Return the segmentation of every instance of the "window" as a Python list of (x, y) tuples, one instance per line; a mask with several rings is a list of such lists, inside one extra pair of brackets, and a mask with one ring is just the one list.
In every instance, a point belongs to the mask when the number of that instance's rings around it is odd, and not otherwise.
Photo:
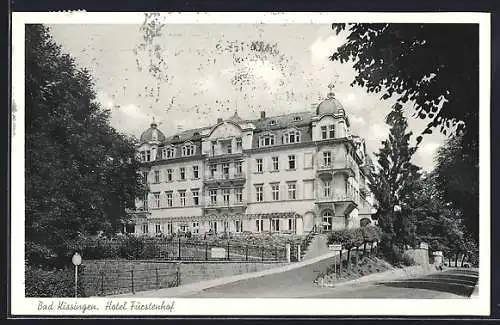
[(327, 231), (332, 229), (332, 215), (330, 211), (325, 211), (323, 215), (323, 230), (327, 230)]
[(242, 170), (243, 170), (242, 166), (243, 162), (241, 161), (237, 161), (235, 166), (236, 170), (236, 175), (242, 176), (241, 175), (243, 174)]
[(222, 165), (222, 169), (224, 178), (228, 178), (229, 176), (229, 163), (223, 163)]
[(168, 207), (172, 207), (173, 205), (173, 194), (172, 192), (168, 192), (166, 193), (167, 201), (167, 205)]
[(273, 219), (271, 220), (272, 224), (271, 222), (272, 230), (274, 232), (279, 232), (280, 230), (279, 223), (280, 225), (279, 219)]
[(193, 233), (199, 233), (199, 222), (194, 222), (192, 223)]
[(264, 231), (264, 226), (263, 221), (265, 220), (261, 219), (257, 219), (256, 222), (256, 228), (257, 232), (261, 232)]
[(328, 126), (329, 133), (329, 137), (332, 139), (335, 138), (335, 126), (336, 125), (332, 124)]
[(167, 222), (167, 232), (168, 234), (172, 234), (173, 232), (173, 225), (170, 221), (168, 224)]
[(325, 138), (326, 140), (328, 136), (327, 131), (327, 127), (325, 126), (321, 126), (321, 136), (324, 141)]
[(304, 169), (309, 169), (313, 168), (313, 154), (311, 153), (305, 153), (304, 156)]
[(149, 162), (151, 159), (151, 154), (150, 150), (147, 150), (139, 152), (141, 153), (141, 161), (145, 162)]
[(217, 203), (217, 190), (215, 189), (211, 190), (209, 190), (210, 202), (213, 206), (214, 205)]
[(159, 224), (155, 224), (155, 233), (159, 234), (160, 232), (161, 234), (161, 225)]
[(279, 157), (272, 157), (273, 171), (278, 171), (279, 169)]
[(191, 156), (195, 154), (195, 146), (190, 144), (188, 145), (184, 145), (182, 148), (182, 156), (186, 157), (187, 156)]
[(237, 138), (236, 141), (236, 149), (239, 151), (243, 150), (242, 149), (242, 138)]
[(153, 207), (155, 208), (159, 208), (160, 206), (160, 193), (156, 192), (158, 193), (153, 193)]
[(333, 124), (331, 124), (327, 126), (321, 126), (321, 137), (323, 140), (327, 139), (331, 139), (335, 138), (335, 125)]
[(238, 233), (243, 232), (243, 225), (242, 220), (235, 220), (235, 231)]
[(283, 136), (282, 140), (283, 144), (287, 144), (298, 143), (300, 142), (300, 131), (295, 130), (291, 130), (284, 133)]
[(147, 234), (148, 232), (148, 224), (143, 224), (142, 227), (142, 233)]
[(294, 119), (294, 121), (301, 121), (302, 120), (300, 116), (295, 116)]
[(216, 233), (217, 233), (217, 221), (210, 221), (209, 223), (209, 227), (210, 227), (209, 231)]
[(273, 134), (263, 134), (259, 139), (259, 147), (262, 147), (271, 146), (275, 144), (275, 135)]
[(239, 203), (243, 202), (243, 188), (236, 188), (235, 190), (236, 202)]
[(289, 183), (288, 186), (288, 199), (291, 200), (295, 200), (296, 198), (296, 183)]
[(224, 221), (223, 224), (224, 232), (228, 232), (229, 230), (229, 221)]
[(141, 173), (142, 177), (143, 184), (147, 184), (148, 176), (148, 172), (143, 172)]
[(257, 172), (260, 173), (264, 172), (263, 171), (263, 159), (256, 159), (257, 168)]
[(323, 166), (330, 166), (331, 164), (331, 153), (330, 151), (326, 151), (324, 152), (323, 153)]
[(167, 169), (167, 181), (171, 182), (172, 180), (172, 176), (173, 172), (172, 169)]
[(293, 219), (288, 219), (288, 230), (291, 230), (289, 231), (293, 230)]
[(193, 177), (194, 179), (198, 179), (199, 177), (199, 168), (198, 166), (194, 166), (192, 167), (193, 173)]
[(226, 153), (228, 154), (232, 154), (232, 143), (229, 141), (226, 145)]
[(223, 200), (225, 205), (228, 205), (230, 200), (230, 190), (228, 189), (224, 189), (223, 192)]
[(182, 167), (180, 169), (180, 180), (185, 180), (185, 169), (186, 168)]
[(294, 170), (296, 167), (295, 155), (290, 155), (288, 156), (289, 162), (289, 168), (290, 170)]
[(179, 192), (180, 200), (180, 204), (181, 206), (185, 206), (186, 204), (186, 191), (184, 190), (180, 190)]
[(159, 170), (155, 170), (154, 173), (154, 183), (160, 183), (160, 172)]
[(215, 155), (217, 143), (216, 141), (212, 141), (211, 144), (211, 154), (214, 155)]
[(271, 184), (272, 194), (272, 198), (274, 201), (278, 201), (279, 199), (279, 192), (280, 188), (279, 184), (273, 184), (272, 186)]
[(326, 198), (330, 197), (331, 193), (331, 181), (327, 180), (326, 180), (324, 181), (323, 182), (323, 194), (325, 198)]
[(261, 202), (263, 201), (263, 185), (256, 185), (256, 201)]
[(146, 153), (145, 151), (141, 151), (140, 154), (140, 160), (143, 162), (147, 161), (146, 160)]
[(214, 178), (215, 176), (215, 174), (217, 170), (217, 166), (216, 164), (212, 164), (209, 166), (210, 172), (210, 177)]
[(199, 204), (199, 190), (195, 189), (197, 190), (192, 190), (193, 201), (193, 205), (198, 206)]
[(276, 121), (274, 120), (271, 120), (269, 123), (269, 125), (273, 126), (271, 125), (276, 125)]
[(162, 158), (165, 159), (173, 158), (175, 154), (174, 152), (174, 148), (170, 147), (166, 148), (163, 148), (162, 151)]

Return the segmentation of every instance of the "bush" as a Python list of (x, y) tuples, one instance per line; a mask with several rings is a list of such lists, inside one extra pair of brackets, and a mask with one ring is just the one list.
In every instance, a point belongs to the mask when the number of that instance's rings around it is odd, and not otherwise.
[(25, 260), (27, 264), (38, 267), (42, 268), (46, 268), (53, 269), (57, 264), (57, 254), (52, 250), (46, 247), (33, 242), (25, 242)]
[(406, 253), (404, 253), (402, 257), (401, 263), (405, 266), (411, 266), (415, 265), (415, 261), (413, 257)]
[[(46, 270), (27, 265), (25, 268), (25, 297), (74, 297), (74, 269), (52, 270)], [(78, 290), (78, 297), (86, 297), (81, 281), (79, 281)], [(84, 266), (79, 266), (79, 274), (82, 274), (84, 270)]]
[(132, 236), (129, 237), (123, 241), (120, 247), (120, 257), (126, 258), (129, 259), (136, 259), (141, 258), (144, 248), (144, 240), (143, 238), (139, 238)]

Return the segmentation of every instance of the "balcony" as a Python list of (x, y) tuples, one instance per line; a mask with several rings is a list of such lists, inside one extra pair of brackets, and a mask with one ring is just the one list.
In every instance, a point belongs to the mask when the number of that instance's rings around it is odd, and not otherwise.
[(355, 176), (357, 173), (359, 168), (355, 161), (350, 157), (346, 157), (345, 159), (341, 159), (333, 160), (327, 164), (323, 159), (318, 159), (317, 171), (318, 173), (323, 172), (327, 172), (344, 171), (351, 176)]
[(219, 150), (213, 151), (209, 151), (207, 155), (208, 159), (210, 160), (221, 159), (228, 159), (240, 157), (244, 154), (243, 153), (242, 149), (238, 149), (240, 150), (231, 151), (231, 152)]
[(336, 203), (341, 202), (352, 202), (356, 204), (357, 206), (359, 203), (359, 197), (360, 196), (355, 193), (351, 192), (347, 192), (343, 193), (336, 193), (329, 195), (324, 195), (322, 194), (317, 197), (316, 202), (319, 203), (325, 203), (332, 202)]
[(212, 183), (216, 184), (228, 182), (244, 182), (246, 181), (246, 177), (245, 173), (241, 173), (235, 172), (237, 173), (216, 173), (213, 175), (209, 174), (205, 176), (204, 182), (207, 184), (212, 184)]
[(247, 206), (247, 202), (245, 200), (239, 201), (233, 199), (228, 202), (220, 201), (215, 202), (217, 203), (207, 202), (206, 201), (204, 208), (205, 212), (215, 211), (220, 212), (224, 211), (233, 212), (243, 212), (245, 211)]

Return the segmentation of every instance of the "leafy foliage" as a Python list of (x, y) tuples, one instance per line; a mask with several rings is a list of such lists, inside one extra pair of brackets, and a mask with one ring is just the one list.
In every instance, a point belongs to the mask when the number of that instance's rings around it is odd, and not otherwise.
[[(410, 162), (412, 157), (418, 148), (414, 146), (410, 146), (410, 140), (413, 132), (406, 132), (408, 124), (406, 119), (403, 114), (401, 105), (396, 104), (393, 109), (386, 117), (386, 122), (390, 127), (389, 139), (382, 141), (382, 146), (376, 155), (379, 168), (372, 171), (370, 175), (370, 188), (378, 203), (378, 210), (375, 216), (379, 221), (379, 225), (384, 233), (385, 239), (401, 244), (407, 243), (412, 237), (411, 211), (408, 211), (406, 203), (412, 201), (415, 188), (416, 182), (420, 177), (420, 168)], [(404, 205), (404, 210), (400, 213), (394, 213), (394, 207), (397, 205)]]
[(347, 42), (336, 49), (330, 59), (342, 62), (352, 61), (357, 74), (351, 84), (366, 87), (368, 92), (382, 93), (382, 99), (395, 98), (400, 105), (409, 102), (414, 103), (415, 116), (431, 120), (423, 134), (430, 133), (437, 125), (444, 134), (455, 127), (459, 134), (465, 130), (470, 143), (478, 143), (479, 71), (479, 26), (472, 24), (377, 24), (357, 23), (355, 24), (333, 24), (332, 27), (337, 34), (343, 31), (348, 31)]
[[(25, 269), (25, 297), (74, 297), (75, 294), (74, 289), (74, 271), (71, 269), (59, 269), (47, 270), (27, 265)], [(86, 297), (82, 284), (82, 281), (79, 281), (78, 289), (78, 297)], [(84, 271), (83, 265), (79, 267), (79, 272), (81, 275)]]
[(126, 209), (134, 207), (134, 199), (143, 190), (136, 172), (138, 165), (134, 151), (134, 140), (118, 133), (109, 124), (109, 111), (103, 109), (96, 101), (91, 78), (88, 72), (77, 68), (73, 60), (69, 55), (61, 53), (60, 47), (53, 42), (47, 27), (40, 25), (26, 25), (26, 185), (26, 239), (42, 245), (62, 247), (80, 234), (95, 234), (100, 231), (114, 234), (120, 227), (121, 221), (126, 218)]

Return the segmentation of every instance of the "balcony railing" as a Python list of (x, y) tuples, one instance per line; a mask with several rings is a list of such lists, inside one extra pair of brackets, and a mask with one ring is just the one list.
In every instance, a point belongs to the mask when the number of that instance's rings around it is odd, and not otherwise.
[(319, 171), (336, 170), (346, 169), (350, 169), (355, 173), (356, 173), (359, 167), (358, 166), (354, 160), (350, 157), (346, 157), (345, 159), (339, 159), (333, 160), (329, 162), (325, 162), (323, 158), (318, 160), (318, 165), (317, 170)]
[(228, 201), (223, 201), (225, 200), (215, 202), (215, 203), (210, 201), (206, 202), (205, 207), (208, 208), (223, 208), (232, 207), (243, 206), (247, 204), (248, 203), (244, 200), (239, 201), (234, 199), (232, 199)]
[(214, 181), (233, 180), (239, 180), (244, 179), (246, 178), (245, 173), (241, 173), (238, 172), (234, 173), (217, 173), (213, 175), (210, 174), (206, 175), (205, 180), (208, 181)]
[(335, 193), (328, 195), (320, 194), (317, 199), (317, 202), (342, 202), (351, 201), (357, 204), (359, 204), (359, 195), (355, 193), (350, 192), (346, 192), (344, 193)]

